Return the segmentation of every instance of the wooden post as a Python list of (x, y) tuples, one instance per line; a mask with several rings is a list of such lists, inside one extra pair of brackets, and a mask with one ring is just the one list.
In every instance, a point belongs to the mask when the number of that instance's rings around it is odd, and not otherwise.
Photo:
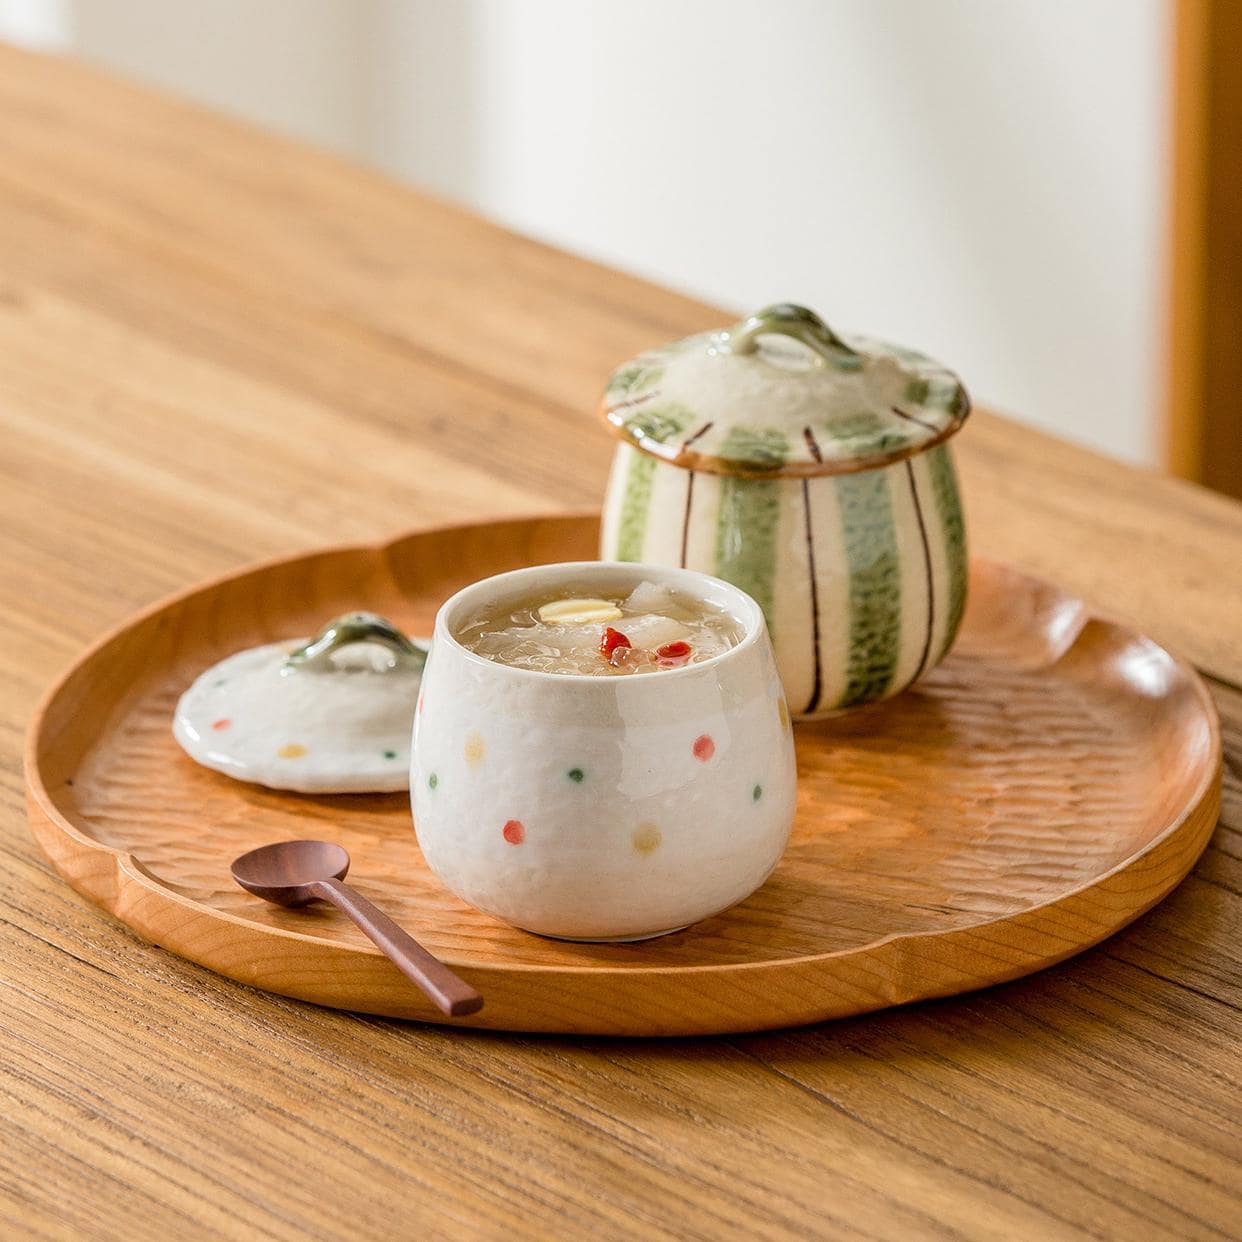
[(1166, 406), (1166, 461), (1172, 472), (1242, 498), (1242, 5), (1235, 0), (1175, 0), (1172, 96), (1172, 178), (1168, 388)]

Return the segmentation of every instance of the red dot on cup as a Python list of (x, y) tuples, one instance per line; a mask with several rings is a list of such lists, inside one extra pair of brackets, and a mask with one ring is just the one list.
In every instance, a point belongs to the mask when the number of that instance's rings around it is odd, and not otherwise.
[(504, 839), (512, 845), (518, 845), (524, 842), (525, 830), (524, 826), (520, 821), (511, 819), (505, 823), (502, 832)]
[(700, 761), (705, 762), (711, 759), (715, 752), (715, 744), (710, 735), (700, 735), (694, 742), (692, 748), (694, 756)]
[(214, 721), (211, 726), (213, 730), (220, 731), (228, 728), (231, 724), (231, 720), (227, 718), (222, 718)]

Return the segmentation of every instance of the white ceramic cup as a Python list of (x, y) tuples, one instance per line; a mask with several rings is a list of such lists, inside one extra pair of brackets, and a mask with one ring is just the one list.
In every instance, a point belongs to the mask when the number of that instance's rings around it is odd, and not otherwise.
[[(487, 579), (457, 592), (439, 611), (414, 728), (411, 793), (417, 836), (428, 865), (453, 893), (488, 914), (540, 935), (590, 941), (637, 940), (669, 933), (721, 911), (753, 893), (772, 871), (786, 846), (795, 810), (795, 760), (789, 716), (761, 609), (740, 589), (695, 571), (636, 564), (581, 562), (526, 568)], [(699, 664), (645, 674), (601, 677), (547, 673), (506, 666), (466, 650), (454, 634), (482, 608), (560, 591), (599, 596), (623, 596), (644, 580), (661, 584), (719, 606), (737, 621), (744, 636), (734, 648)]]

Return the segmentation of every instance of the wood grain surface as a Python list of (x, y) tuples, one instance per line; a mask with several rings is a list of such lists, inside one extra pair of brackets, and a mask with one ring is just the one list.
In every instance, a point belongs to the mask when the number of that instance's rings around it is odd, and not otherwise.
[(237, 649), (315, 633), (326, 619), (366, 606), (415, 634), (431, 633), (439, 604), (469, 582), (539, 562), (592, 559), (600, 529), (592, 514), (441, 527), (386, 543), (289, 558), (208, 583), (142, 614), (90, 650), (53, 691), (31, 724), (26, 759), (32, 827), (44, 850), (71, 884), (149, 940), (229, 977), (292, 997), (385, 1016), (445, 1020), (337, 910), (287, 910), (255, 900), (230, 880), (230, 861), (257, 846), (325, 835), (350, 851), (351, 880), (486, 996), (486, 1007), (458, 1025), (505, 1030), (621, 1035), (715, 1034), (796, 1026), (1008, 981), (1093, 945), (1162, 899), (1197, 859), (1218, 821), (1221, 758), (1215, 710), (1199, 676), (1133, 630), (1093, 620), (1079, 600), (1002, 564), (975, 559), (963, 626), (949, 658), (906, 695), (863, 711), (797, 727), (798, 809), (790, 843), (774, 875), (747, 901), (681, 932), (638, 945), (571, 944), (528, 935), (470, 908), (436, 881), (416, 848), (406, 794), (310, 798), (240, 783), (190, 762), (170, 736), (175, 701), (194, 677)]
[(1242, 509), (1189, 485), (1160, 480), (980, 413), (959, 440), (973, 546), (1054, 579), (1211, 672), (1227, 745), (1222, 825), (1192, 875), (1157, 909), (1092, 951), (1040, 975), (981, 993), (785, 1034), (660, 1042), (492, 1035), (348, 1015), (249, 990), (147, 945), (73, 892), (42, 859), (26, 828), (20, 755), (27, 720), (42, 690), (96, 635), (160, 596), (254, 559), (339, 540), (377, 541), (411, 525), (598, 504), (610, 449), (592, 418), (602, 376), (637, 350), (731, 316), (514, 236), (343, 163), (72, 65), (0, 50), (0, 984), (0, 1236), (19, 1238), (653, 1238), (1228, 1238), (1240, 1233), (1242, 959)]

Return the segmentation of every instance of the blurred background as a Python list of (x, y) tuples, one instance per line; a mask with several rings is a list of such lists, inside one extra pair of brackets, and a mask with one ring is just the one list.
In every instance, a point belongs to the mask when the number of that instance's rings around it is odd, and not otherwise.
[(1210, 451), (1211, 436), (1238, 434), (1236, 407), (1224, 429), (1202, 426), (1208, 325), (1200, 322), (1207, 203), (1202, 179), (1210, 83), (1204, 67), (1213, 0), (782, 0), (761, 5), (735, 0), (265, 0), (180, 4), (159, 0), (0, 0), (0, 38), (76, 56), (347, 154), (512, 227), (739, 311), (778, 299), (808, 302), (836, 324), (925, 348), (963, 373), (980, 402), (1114, 455), (1229, 486), (1232, 466)]

